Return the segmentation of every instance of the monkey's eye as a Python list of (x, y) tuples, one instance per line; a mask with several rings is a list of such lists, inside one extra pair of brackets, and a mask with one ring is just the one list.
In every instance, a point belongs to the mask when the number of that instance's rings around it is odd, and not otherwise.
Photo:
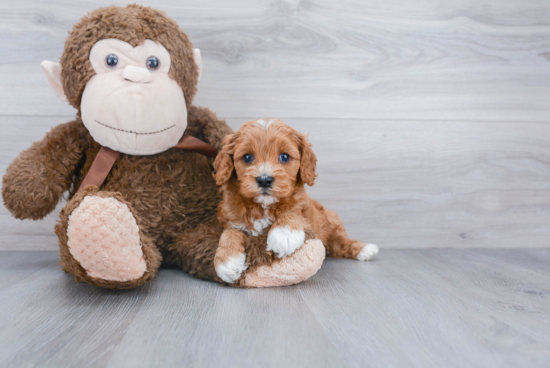
[(156, 70), (160, 66), (160, 62), (157, 57), (153, 56), (152, 56), (148, 58), (146, 62), (147, 68), (151, 70)]
[(282, 153), (281, 155), (280, 153), (279, 160), (281, 162), (286, 163), (290, 161), (290, 156), (288, 154), (284, 153)]
[(108, 67), (113, 68), (114, 68), (117, 66), (118, 62), (118, 58), (116, 54), (110, 54), (106, 57), (105, 61)]
[(244, 163), (251, 163), (254, 159), (254, 157), (250, 154), (245, 154), (242, 159)]

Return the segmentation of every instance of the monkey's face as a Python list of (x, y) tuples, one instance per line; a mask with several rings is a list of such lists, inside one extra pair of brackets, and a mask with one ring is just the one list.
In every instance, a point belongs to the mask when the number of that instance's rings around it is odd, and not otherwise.
[(187, 103), (191, 104), (196, 91), (201, 72), (200, 50), (195, 49), (185, 33), (179, 28), (178, 24), (163, 13), (151, 8), (134, 4), (123, 7), (111, 6), (95, 10), (82, 18), (69, 33), (60, 62), (43, 61), (41, 66), (54, 93), (63, 100), (68, 102), (79, 111), (83, 122), (95, 140), (102, 145), (127, 154), (140, 155), (156, 154), (175, 146), (187, 127)]
[(133, 47), (128, 43), (117, 39), (106, 39), (97, 42), (91, 49), (89, 59), (96, 74), (87, 82), (82, 96), (81, 105), (82, 120), (94, 139), (102, 145), (127, 154), (144, 155), (159, 153), (173, 147), (182, 136), (187, 125), (187, 108), (182, 88), (168, 74), (171, 63), (170, 54), (162, 45), (148, 39), (141, 45)]

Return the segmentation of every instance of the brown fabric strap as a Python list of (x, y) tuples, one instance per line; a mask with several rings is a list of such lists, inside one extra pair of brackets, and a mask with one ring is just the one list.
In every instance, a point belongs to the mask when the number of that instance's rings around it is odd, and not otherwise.
[(189, 151), (198, 153), (210, 158), (215, 158), (218, 153), (218, 149), (196, 138), (189, 135), (183, 135), (179, 142), (173, 147), (176, 148), (181, 149)]
[(99, 151), (94, 160), (90, 169), (86, 175), (77, 192), (79, 192), (87, 186), (90, 185), (94, 185), (99, 188), (103, 183), (105, 179), (109, 173), (116, 160), (119, 156), (120, 152), (102, 146)]
[[(111, 170), (115, 162), (120, 155), (120, 152), (102, 146), (99, 151), (78, 190), (77, 193), (89, 185), (93, 185), (99, 188), (103, 183)], [(187, 135), (183, 135), (179, 142), (172, 148), (175, 148), (198, 153), (210, 158), (215, 158), (218, 153), (218, 149), (194, 137)]]

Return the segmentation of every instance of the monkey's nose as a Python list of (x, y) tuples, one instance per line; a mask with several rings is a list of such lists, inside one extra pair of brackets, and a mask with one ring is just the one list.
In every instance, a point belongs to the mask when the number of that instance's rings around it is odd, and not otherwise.
[(123, 79), (126, 80), (137, 83), (146, 83), (150, 82), (151, 78), (151, 73), (146, 68), (134, 66), (133, 65), (129, 65), (124, 68), (123, 75)]

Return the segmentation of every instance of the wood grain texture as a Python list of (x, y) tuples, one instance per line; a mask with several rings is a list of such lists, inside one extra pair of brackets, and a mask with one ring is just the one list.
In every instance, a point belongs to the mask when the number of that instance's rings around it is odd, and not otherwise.
[(427, 250), (386, 250), (373, 262), (328, 259), (317, 275), (306, 282), (293, 287), (257, 290), (237, 290), (198, 280), (176, 270), (163, 270), (153, 283), (132, 291), (108, 291), (77, 283), (57, 268), (57, 254), (51, 252), (2, 252), (0, 259), (0, 367), (60, 366), (99, 367), (164, 367), (169, 366), (232, 367), (475, 367), (546, 367), (550, 357), (550, 249), (471, 250), (431, 249)]
[[(204, 71), (196, 103), (211, 108), (236, 128), (250, 117), (279, 116), (302, 132), (309, 132), (319, 159), (319, 181), (310, 191), (312, 196), (340, 214), (352, 237), (380, 244), (383, 248), (466, 247), (550, 247), (550, 174), (549, 167), (550, 105), (550, 5), (543, 1), (492, 1), (458, 0), (440, 3), (427, 0), (415, 1), (271, 1), (171, 0), (158, 3), (144, 3), (166, 11), (186, 30), (203, 53)], [(0, 175), (20, 151), (41, 138), (50, 127), (69, 120), (75, 111), (55, 98), (38, 66), (43, 59), (58, 60), (67, 31), (86, 12), (105, 5), (125, 3), (120, 1), (51, 1), (23, 0), (0, 2)], [(59, 209), (42, 222), (15, 221), (0, 205), (0, 249), (57, 249), (53, 228)]]
[[(160, 2), (142, 2), (164, 10), (186, 30), (194, 43), (203, 53), (204, 71), (196, 102), (229, 117), (263, 116), (318, 118), (403, 119), (435, 119), (509, 121), (549, 121), (550, 109), (547, 97), (550, 93), (550, 7), (547, 2), (534, 0), (459, 0), (440, 2), (425, 0), (411, 2), (400, 0), (350, 0), (280, 1), (167, 0)], [(54, 97), (41, 73), (39, 65), (43, 59), (59, 60), (68, 30), (87, 12), (101, 6), (128, 3), (120, 0), (96, 1), (58, 1), (21, 0), (0, 2), (0, 88), (1, 114), (20, 115), (72, 115), (72, 109)]]
[[(308, 133), (319, 162), (317, 184), (307, 190), (311, 196), (341, 216), (351, 237), (367, 242), (373, 242), (385, 248), (482, 247), (495, 248), (550, 247), (550, 150), (550, 124), (534, 122), (508, 122), (504, 123), (436, 121), (389, 121), (314, 119), (286, 119), (287, 123), (304, 133)], [(56, 250), (57, 243), (53, 230), (58, 210), (41, 222), (20, 221), (11, 217), (3, 205), (0, 209), (0, 249), (19, 250)], [(68, 121), (70, 117), (0, 117), (0, 125), (9, 127), (0, 138), (0, 145), (4, 150), (0, 158), (0, 175), (4, 173), (7, 166), (19, 152), (44, 135), (54, 125)], [(233, 129), (237, 129), (247, 118), (227, 120)]]

